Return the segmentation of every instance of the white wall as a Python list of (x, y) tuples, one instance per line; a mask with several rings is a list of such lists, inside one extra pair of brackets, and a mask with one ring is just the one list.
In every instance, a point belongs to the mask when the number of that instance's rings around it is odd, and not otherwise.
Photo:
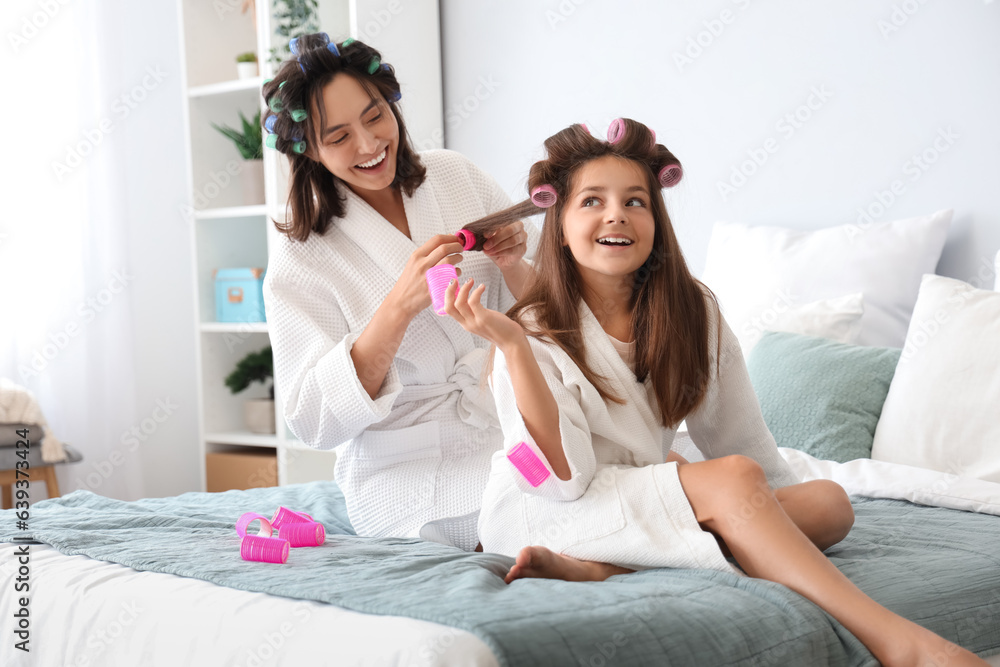
[[(992, 258), (1000, 246), (1000, 160), (1000, 3), (978, 0), (945, 3), (922, 0), (813, 2), (730, 0), (699, 2), (623, 0), (441, 0), (447, 147), (462, 152), (492, 174), (516, 197), (524, 197), (527, 171), (546, 137), (573, 122), (583, 122), (602, 136), (613, 117), (628, 116), (649, 124), (685, 165), (685, 181), (667, 195), (668, 206), (693, 272), (700, 275), (712, 222), (722, 220), (810, 229), (858, 221), (860, 210), (894, 199), (876, 220), (893, 220), (954, 207), (956, 217), (937, 272), (990, 287)], [(723, 196), (719, 188), (755, 151), (759, 158), (767, 145), (773, 151), (735, 191)], [(911, 159), (925, 152), (936, 161), (921, 170)], [(782, 119), (797, 112), (805, 119), (797, 128)]]

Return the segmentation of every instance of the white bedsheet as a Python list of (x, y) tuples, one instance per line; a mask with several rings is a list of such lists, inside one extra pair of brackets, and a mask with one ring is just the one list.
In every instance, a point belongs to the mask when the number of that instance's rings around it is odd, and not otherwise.
[(12, 582), (17, 571), (13, 544), (0, 544), (0, 610), (5, 618), (0, 663), (6, 667), (201, 667), (299, 667), (318, 665), (381, 667), (497, 667), (497, 661), (485, 644), (470, 633), (433, 623), (401, 617), (364, 615), (325, 603), (297, 600), (227, 588), (203, 581), (166, 574), (140, 571), (82, 556), (67, 556), (46, 545), (30, 545), (30, 655), (12, 649), (11, 615), (17, 606)]

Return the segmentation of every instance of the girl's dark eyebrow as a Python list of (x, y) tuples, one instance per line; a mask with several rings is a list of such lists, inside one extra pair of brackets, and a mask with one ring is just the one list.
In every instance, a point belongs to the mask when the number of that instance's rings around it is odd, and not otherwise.
[[(341, 124), (335, 126), (329, 127), (323, 130), (321, 136), (321, 140), (326, 138), (327, 135), (336, 131), (341, 128), (346, 126), (348, 124)], [(361, 116), (365, 116), (372, 108), (378, 106), (378, 100), (372, 99), (369, 105), (362, 111)]]
[[(601, 193), (605, 192), (608, 188), (601, 186), (589, 186), (580, 190), (579, 194), (582, 194), (592, 192)], [(632, 186), (626, 189), (626, 193), (637, 192), (647, 193), (647, 188), (637, 185), (636, 186)]]

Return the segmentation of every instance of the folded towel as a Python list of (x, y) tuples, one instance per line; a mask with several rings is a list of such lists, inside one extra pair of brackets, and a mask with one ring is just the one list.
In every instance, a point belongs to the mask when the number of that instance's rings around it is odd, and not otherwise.
[(38, 426), (41, 430), (41, 448), (42, 460), (46, 463), (53, 463), (65, 461), (67, 456), (62, 442), (51, 433), (38, 404), (32, 393), (27, 389), (6, 378), (0, 378), (0, 425), (15, 425), (26, 424)]

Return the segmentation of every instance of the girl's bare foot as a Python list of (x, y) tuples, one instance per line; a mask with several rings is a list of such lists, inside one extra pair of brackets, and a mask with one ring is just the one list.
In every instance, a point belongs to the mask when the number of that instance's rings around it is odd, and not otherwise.
[(524, 578), (544, 578), (578, 582), (589, 581), (602, 581), (613, 575), (633, 572), (631, 570), (603, 563), (579, 560), (553, 552), (547, 548), (539, 546), (527, 546), (518, 553), (515, 564), (506, 575), (505, 580), (508, 584), (517, 579)]

